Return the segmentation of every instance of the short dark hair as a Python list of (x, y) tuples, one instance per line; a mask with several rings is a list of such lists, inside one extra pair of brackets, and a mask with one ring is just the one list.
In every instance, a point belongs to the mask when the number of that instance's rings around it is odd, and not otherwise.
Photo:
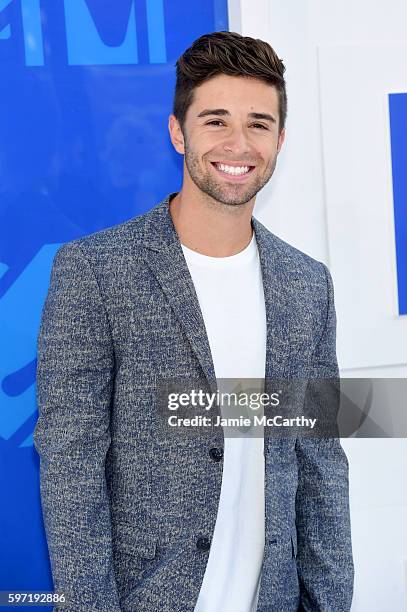
[(173, 106), (173, 112), (183, 130), (187, 110), (193, 101), (194, 89), (210, 78), (220, 74), (257, 78), (275, 86), (278, 94), (279, 104), (279, 131), (284, 128), (287, 111), (287, 97), (284, 76), (285, 66), (273, 49), (267, 42), (228, 31), (218, 31), (199, 37), (179, 58), (176, 63), (176, 82)]

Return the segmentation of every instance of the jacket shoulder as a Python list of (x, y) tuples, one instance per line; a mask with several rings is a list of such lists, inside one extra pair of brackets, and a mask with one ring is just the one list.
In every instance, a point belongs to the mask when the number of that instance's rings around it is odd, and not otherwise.
[(302, 251), (287, 242), (272, 232), (256, 219), (256, 223), (257, 231), (261, 233), (263, 243), (267, 245), (272, 252), (275, 259), (275, 263), (288, 278), (299, 278), (312, 281), (316, 278), (321, 279), (322, 276), (325, 281), (327, 269), (325, 264)]
[(91, 259), (95, 259), (107, 257), (112, 258), (116, 255), (122, 255), (130, 252), (134, 252), (134, 248), (141, 243), (143, 238), (144, 220), (146, 213), (144, 213), (128, 220), (63, 243), (59, 248), (57, 252), (60, 257), (63, 253), (67, 255), (74, 252), (79, 253)]

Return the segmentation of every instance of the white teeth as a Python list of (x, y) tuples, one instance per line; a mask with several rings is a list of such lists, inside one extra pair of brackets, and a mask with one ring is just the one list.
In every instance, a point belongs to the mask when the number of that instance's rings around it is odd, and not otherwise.
[(244, 174), (248, 172), (250, 168), (248, 166), (240, 167), (235, 167), (229, 166), (222, 164), (217, 164), (217, 168), (226, 173), (228, 173), (234, 175), (240, 175)]

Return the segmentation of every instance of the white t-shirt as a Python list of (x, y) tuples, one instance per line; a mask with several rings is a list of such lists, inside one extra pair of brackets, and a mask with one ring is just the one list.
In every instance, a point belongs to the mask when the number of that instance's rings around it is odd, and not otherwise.
[[(218, 513), (207, 565), (195, 612), (256, 612), (264, 550), (264, 437), (243, 434), (238, 437), (227, 437), (225, 430), (225, 441), (222, 482)], [(251, 241), (245, 249), (235, 255), (227, 257), (212, 257), (201, 254), (181, 245), (193, 280), (205, 323), (217, 380), (227, 378), (249, 378), (264, 379), (266, 351), (266, 317), (260, 261), (254, 232)], [(221, 380), (217, 387), (221, 391), (229, 391), (228, 382)]]

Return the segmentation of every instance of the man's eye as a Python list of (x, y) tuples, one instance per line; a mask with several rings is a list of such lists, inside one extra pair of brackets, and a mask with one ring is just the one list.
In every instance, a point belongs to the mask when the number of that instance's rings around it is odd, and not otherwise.
[[(208, 122), (207, 121), (206, 125), (224, 125), (223, 121), (219, 120), (212, 120)], [(253, 125), (253, 127), (260, 128), (264, 130), (268, 130), (268, 128), (262, 124), (256, 123), (251, 125)]]

